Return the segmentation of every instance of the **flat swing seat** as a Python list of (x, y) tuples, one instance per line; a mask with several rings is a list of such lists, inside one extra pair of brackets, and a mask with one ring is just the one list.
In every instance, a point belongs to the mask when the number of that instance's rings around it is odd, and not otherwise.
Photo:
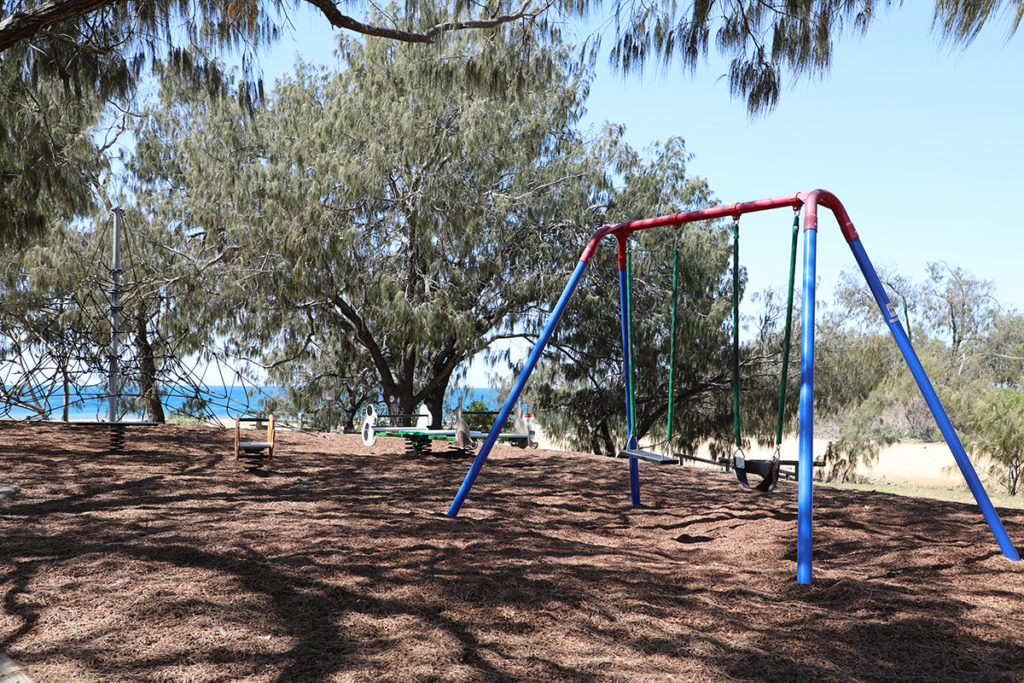
[(658, 464), (678, 464), (677, 458), (637, 449), (625, 449), (619, 452), (618, 457), (625, 457), (634, 458)]
[(273, 442), (240, 442), (239, 446), (243, 450), (247, 450), (251, 449), (258, 450), (264, 450), (270, 448), (274, 445)]

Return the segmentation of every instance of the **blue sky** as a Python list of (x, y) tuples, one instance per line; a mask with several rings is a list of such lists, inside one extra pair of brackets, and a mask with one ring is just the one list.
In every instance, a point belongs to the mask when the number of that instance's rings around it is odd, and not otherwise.
[[(905, 3), (901, 9), (883, 11), (865, 37), (847, 36), (837, 43), (831, 70), (821, 78), (785, 83), (778, 108), (766, 115), (750, 120), (743, 102), (729, 97), (725, 61), (714, 56), (691, 77), (677, 68), (624, 77), (612, 72), (602, 58), (588, 99), (586, 124), (625, 123), (627, 140), (638, 149), (674, 135), (684, 137), (693, 156), (689, 172), (705, 177), (723, 204), (777, 196), (821, 187), (835, 193), (846, 207), (873, 262), (921, 282), (927, 262), (946, 261), (993, 283), (1001, 304), (1024, 311), (1024, 220), (1014, 205), (1022, 187), (1024, 151), (1024, 34), (1007, 41), (1007, 22), (988, 27), (966, 51), (948, 48), (931, 29), (931, 3)], [(748, 269), (751, 291), (784, 287), (788, 264), (789, 211), (745, 217), (741, 223), (744, 266)], [(333, 35), (323, 19), (301, 14), (294, 18), (295, 28), (262, 63), (268, 82), (290, 69), (297, 54), (308, 61), (332, 64)], [(828, 211), (818, 237), (820, 299), (830, 300), (839, 270), (855, 263)]]
[[(1004, 30), (987, 30), (967, 51), (945, 49), (930, 27), (931, 12), (926, 3), (907, 3), (902, 9), (884, 13), (864, 38), (846, 39), (837, 45), (832, 70), (821, 79), (791, 84), (784, 90), (779, 107), (767, 116), (749, 120), (742, 102), (729, 98), (724, 63), (712, 62), (692, 79), (675, 75), (623, 79), (604, 68), (595, 81), (588, 104), (591, 118), (625, 122), (633, 145), (641, 146), (674, 134), (683, 136), (694, 156), (689, 170), (708, 179), (717, 196), (726, 203), (773, 196), (820, 187), (831, 190), (843, 201), (871, 258), (917, 280), (923, 280), (927, 261), (948, 261), (994, 283), (1002, 303), (1024, 310), (1024, 272), (1019, 263), (1024, 250), (1024, 220), (1012, 206), (1021, 189), (1024, 137), (1019, 127), (1024, 108), (1024, 35), (1007, 42)], [(761, 215), (742, 221), (747, 266), (754, 290), (778, 285), (786, 278), (786, 217)], [(830, 296), (838, 270), (854, 263), (832, 219), (819, 232), (819, 271), (823, 296)]]

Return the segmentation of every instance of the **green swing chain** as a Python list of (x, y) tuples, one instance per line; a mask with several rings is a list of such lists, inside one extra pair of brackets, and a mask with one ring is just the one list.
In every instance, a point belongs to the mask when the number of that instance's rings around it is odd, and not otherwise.
[(793, 221), (789, 281), (788, 289), (787, 314), (783, 346), (783, 354), (782, 375), (779, 396), (778, 417), (776, 429), (776, 446), (781, 446), (784, 421), (784, 415), (788, 366), (789, 361), (794, 293), (795, 273), (799, 228), (799, 213), (795, 212)]
[[(672, 279), (671, 329), (670, 348), (669, 391), (667, 423), (667, 431), (666, 440), (671, 449), (673, 433), (673, 407), (674, 385), (674, 374), (676, 358), (677, 303), (677, 278), (679, 255), (678, 243), (674, 248)], [(680, 458), (680, 464), (684, 460)]]
[(739, 347), (739, 222), (734, 220), (733, 227), (733, 319), (733, 406), (735, 441), (737, 450), (742, 447), (742, 442), (740, 416), (740, 370)]
[[(799, 229), (799, 214), (794, 214), (787, 302), (787, 314), (784, 334), (782, 372), (779, 395), (778, 417), (776, 427), (776, 446), (781, 445), (784, 422), (785, 402), (791, 336), (797, 248)], [(739, 337), (739, 223), (734, 221), (733, 228), (733, 402), (735, 440), (737, 449), (742, 447), (741, 425), (739, 408), (740, 388)]]

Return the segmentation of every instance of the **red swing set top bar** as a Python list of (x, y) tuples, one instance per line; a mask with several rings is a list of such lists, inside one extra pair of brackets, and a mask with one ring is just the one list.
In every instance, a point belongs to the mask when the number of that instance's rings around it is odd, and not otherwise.
[[(636, 231), (728, 217), (736, 219), (745, 214), (787, 207), (798, 208), (806, 204), (807, 208), (804, 230), (817, 230), (817, 205), (831, 209), (848, 244), (859, 237), (842, 203), (833, 193), (820, 189), (809, 192), (796, 193), (787, 196), (726, 205), (651, 218), (606, 225), (596, 230), (579, 259), (588, 265), (600, 242), (608, 235), (615, 234), (619, 240), (623, 240), (630, 234)], [(625, 259), (620, 249), (620, 260)], [(618, 265), (623, 270), (624, 261)]]

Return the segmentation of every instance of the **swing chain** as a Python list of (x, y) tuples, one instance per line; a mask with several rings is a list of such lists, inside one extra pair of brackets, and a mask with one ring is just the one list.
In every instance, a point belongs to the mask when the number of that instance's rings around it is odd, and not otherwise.
[(745, 469), (745, 453), (744, 449), (740, 447), (736, 447), (733, 451), (731, 458), (732, 465), (736, 469)]

